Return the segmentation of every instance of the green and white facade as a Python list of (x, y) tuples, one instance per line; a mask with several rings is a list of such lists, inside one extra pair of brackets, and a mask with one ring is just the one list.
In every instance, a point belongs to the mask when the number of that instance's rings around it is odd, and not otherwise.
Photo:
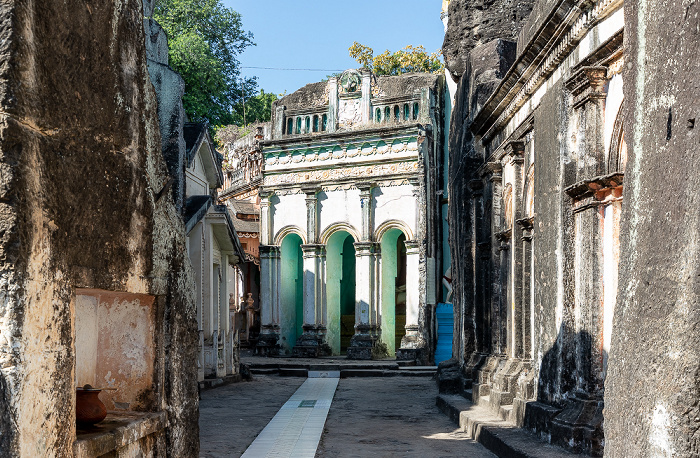
[(442, 158), (442, 104), (444, 76), (415, 74), (384, 78), (351, 70), (325, 83), (312, 84), (278, 101), (273, 110), (273, 139), (263, 142), (264, 169), (261, 189), (261, 333), (258, 349), (261, 354), (273, 353), (312, 356), (347, 353), (349, 358), (365, 359), (386, 356), (430, 362), (434, 341), (434, 313), (440, 277), (442, 233), (440, 209)]

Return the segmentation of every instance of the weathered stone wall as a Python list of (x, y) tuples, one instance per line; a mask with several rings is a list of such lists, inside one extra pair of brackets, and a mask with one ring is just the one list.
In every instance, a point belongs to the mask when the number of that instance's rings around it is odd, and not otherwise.
[(443, 53), (447, 68), (455, 79), (461, 78), (467, 68), (470, 57), (470, 51), (478, 46), (500, 38), (514, 40), (531, 11), (535, 0), (454, 0), (449, 3), (448, 14), (449, 19), (443, 46)]
[[(505, 2), (476, 2), (469, 0), (453, 0), (449, 6), (449, 20), (443, 48), (447, 67), (453, 77), (459, 79), (450, 124), (448, 165), (450, 202), (449, 209), (449, 241), (452, 260), (453, 300), (455, 307), (455, 331), (453, 339), (453, 356), (462, 363), (474, 352), (485, 352), (486, 339), (491, 337), (481, 335), (481, 343), (477, 342), (475, 319), (477, 312), (473, 295), (474, 265), (477, 241), (471, 234), (475, 223), (473, 217), (475, 209), (469, 184), (472, 179), (479, 178), (477, 170), (484, 162), (483, 152), (475, 148), (473, 136), (470, 129), (474, 117), (505, 75), (515, 59), (515, 45), (512, 41), (535, 1)], [(479, 203), (480, 215), (485, 215), (492, 211), (487, 198), (485, 207)]]
[(156, 295), (156, 364), (152, 394), (159, 409), (168, 411), (167, 451), (175, 456), (197, 455), (197, 414), (194, 313), (182, 224), (171, 197), (155, 198), (169, 178), (162, 154), (155, 95), (147, 72), (142, 7), (140, 0), (78, 4), (16, 0), (0, 4), (0, 227), (0, 456), (70, 456), (75, 438), (74, 331), (74, 289), (89, 288)]
[(698, 165), (700, 78), (700, 63), (695, 52), (700, 46), (698, 31), (700, 3), (645, 0), (625, 3), (625, 87), (624, 130), (629, 152), (624, 194), (619, 286), (606, 388), (605, 420), (606, 457), (645, 456), (698, 456), (700, 449), (699, 373), (700, 343), (698, 308), (700, 285), (698, 267), (700, 225)]

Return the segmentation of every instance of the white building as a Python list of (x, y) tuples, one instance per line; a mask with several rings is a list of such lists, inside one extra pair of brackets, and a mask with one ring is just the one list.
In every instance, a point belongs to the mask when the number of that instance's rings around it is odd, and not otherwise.
[(198, 376), (200, 381), (207, 377), (221, 377), (238, 372), (238, 338), (232, 330), (229, 315), (229, 294), (228, 279), (233, 267), (244, 257), (242, 249), (226, 206), (216, 204), (216, 190), (222, 185), (221, 156), (215, 151), (206, 124), (186, 123), (184, 133), (187, 150), (186, 183), (185, 191), (186, 201), (184, 217), (188, 241), (188, 251), (195, 273), (195, 289), (197, 308), (197, 321), (199, 333)]
[(348, 70), (340, 77), (307, 86), (279, 100), (273, 107), (273, 139), (262, 142), (264, 159), (263, 179), (259, 192), (261, 200), (261, 332), (258, 349), (261, 354), (278, 353), (304, 356), (347, 353), (348, 357), (362, 359), (386, 356), (430, 362), (434, 345), (434, 313), (437, 300), (436, 279), (440, 277), (442, 233), (440, 199), (442, 195), (442, 99), (444, 92), (444, 76), (427, 74), (376, 77), (367, 71)]

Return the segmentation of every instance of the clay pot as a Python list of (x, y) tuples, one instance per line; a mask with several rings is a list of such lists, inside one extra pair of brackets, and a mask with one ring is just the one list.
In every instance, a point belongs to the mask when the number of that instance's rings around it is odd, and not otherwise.
[(98, 396), (102, 390), (93, 388), (88, 385), (84, 387), (76, 389), (76, 421), (79, 426), (91, 426), (105, 419), (107, 412), (105, 405), (100, 400)]

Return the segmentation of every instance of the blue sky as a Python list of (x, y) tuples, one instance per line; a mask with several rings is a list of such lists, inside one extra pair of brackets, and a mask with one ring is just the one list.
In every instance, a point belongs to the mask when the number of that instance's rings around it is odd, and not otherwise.
[(441, 48), (444, 36), (442, 23), (440, 19), (441, 0), (357, 0), (350, 2), (337, 1), (259, 0), (222, 0), (225, 5), (241, 13), (244, 29), (253, 33), (257, 46), (250, 47), (240, 56), (241, 66), (246, 67), (266, 67), (308, 69), (325, 69), (321, 71), (288, 71), (253, 69), (242, 69), (244, 76), (257, 76), (260, 88), (273, 93), (292, 92), (309, 83), (319, 81), (334, 71), (357, 67), (357, 63), (347, 53), (354, 40), (373, 48), (376, 55), (387, 49), (395, 51), (409, 45), (423, 45), (429, 53)]

